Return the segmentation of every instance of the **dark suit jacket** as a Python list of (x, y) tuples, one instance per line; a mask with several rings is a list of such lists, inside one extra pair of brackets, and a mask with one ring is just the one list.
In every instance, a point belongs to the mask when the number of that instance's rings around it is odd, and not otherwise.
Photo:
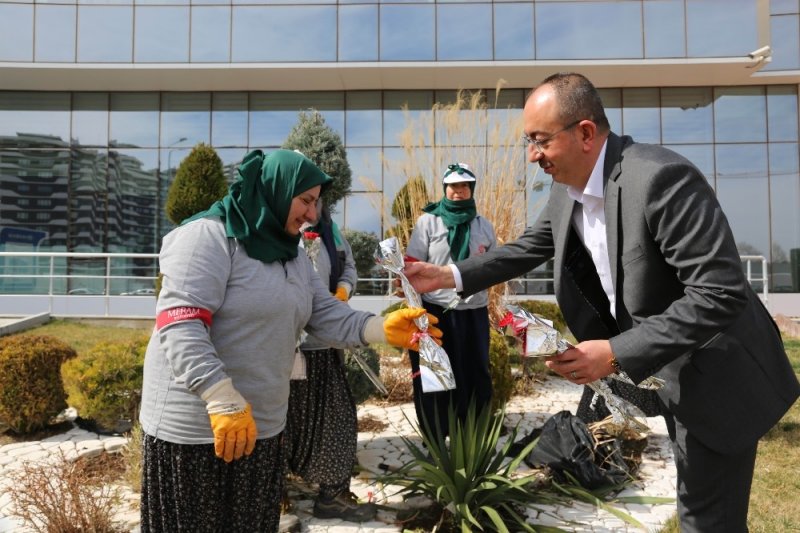
[(713, 191), (702, 174), (685, 158), (660, 146), (639, 144), (611, 133), (608, 139), (604, 165), (606, 225), (610, 264), (616, 298), (616, 323), (609, 324), (608, 300), (601, 291), (594, 266), (572, 227), (573, 202), (563, 184), (554, 183), (542, 216), (514, 242), (458, 263), (466, 295), (521, 275), (553, 257), (556, 296), (567, 323), (578, 340), (610, 339), (612, 349), (624, 370), (637, 382), (655, 373), (668, 384), (658, 393), (671, 413), (706, 446), (721, 453), (735, 453), (751, 445), (779, 420), (800, 394), (800, 385), (789, 363), (774, 321), (746, 280), (730, 227)]

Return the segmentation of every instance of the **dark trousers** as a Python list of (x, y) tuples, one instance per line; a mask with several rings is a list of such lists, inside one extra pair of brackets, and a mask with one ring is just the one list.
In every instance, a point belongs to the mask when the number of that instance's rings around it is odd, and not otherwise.
[(416, 414), (421, 430), (425, 429), (424, 419), (432, 431), (429, 436), (436, 437), (437, 427), (443, 437), (448, 435), (448, 408), (452, 402), (458, 419), (465, 420), (470, 401), (474, 400), (478, 411), (490, 405), (492, 394), (492, 383), (489, 368), (489, 321), (487, 308), (445, 311), (441, 306), (422, 302), (427, 311), (437, 317), (439, 322), (436, 326), (443, 331), (443, 347), (448, 355), (456, 382), (456, 389), (449, 391), (423, 393), (419, 372), (419, 352), (409, 351), (413, 375), (412, 381)]
[(670, 414), (664, 413), (672, 444), (677, 472), (678, 514), (682, 533), (746, 533), (750, 492), (757, 450), (757, 442), (742, 452), (730, 455), (723, 455), (708, 448), (687, 431), (685, 427)]

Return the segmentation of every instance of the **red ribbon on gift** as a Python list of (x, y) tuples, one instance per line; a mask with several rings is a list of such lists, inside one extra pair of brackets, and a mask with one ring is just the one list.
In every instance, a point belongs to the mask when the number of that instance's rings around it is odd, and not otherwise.
[(515, 337), (521, 337), (523, 353), (525, 353), (526, 333), (528, 322), (526, 319), (515, 316), (511, 311), (507, 311), (507, 312), (498, 323), (498, 327), (504, 328), (510, 325)]

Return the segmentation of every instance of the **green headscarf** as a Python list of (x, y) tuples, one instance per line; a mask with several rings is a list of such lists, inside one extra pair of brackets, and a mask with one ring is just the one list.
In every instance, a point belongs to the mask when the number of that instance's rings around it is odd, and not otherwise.
[[(424, 207), (423, 211), (440, 217), (448, 230), (448, 243), (450, 247), (450, 255), (454, 263), (469, 257), (470, 228), (471, 222), (477, 214), (474, 196), (466, 200), (453, 201), (446, 198), (446, 193), (440, 201), (431, 203)], [(473, 194), (475, 182), (473, 181), (468, 183)], [(451, 167), (459, 165), (451, 165), (445, 177), (452, 172)], [(447, 184), (443, 184), (446, 192)]]
[(288, 150), (276, 150), (265, 157), (261, 150), (254, 150), (246, 155), (238, 169), (239, 177), (230, 187), (227, 195), (212, 205), (208, 210), (196, 214), (182, 222), (182, 224), (199, 218), (220, 216), (225, 224), (227, 236), (236, 238), (241, 242), (250, 257), (266, 263), (296, 258), (301, 234), (291, 235), (284, 230), (293, 198), (313, 187), (330, 183), (332, 179), (301, 153)]

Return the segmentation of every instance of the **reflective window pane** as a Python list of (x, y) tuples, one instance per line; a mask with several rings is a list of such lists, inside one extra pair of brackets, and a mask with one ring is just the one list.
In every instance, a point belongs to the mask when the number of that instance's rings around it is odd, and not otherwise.
[(254, 148), (275, 147), (281, 146), (292, 129), (297, 122), (299, 112), (314, 109), (320, 112), (325, 119), (326, 124), (344, 139), (344, 129), (343, 92), (273, 92), (271, 93), (251, 93), (250, 104), (250, 146)]
[(63, 251), (66, 245), (67, 227), (68, 179), (70, 152), (65, 149), (36, 149), (5, 150), (0, 157), (0, 188), (4, 193), (0, 198), (0, 226), (7, 228), (15, 228), (11, 235), (4, 231), (7, 251), (9, 241), (23, 244), (22, 248), (29, 250), (33, 248), (43, 251), (55, 250)]
[(244, 147), (248, 146), (248, 93), (214, 93), (212, 97), (212, 110), (211, 123), (212, 133), (211, 142), (214, 147), (233, 146)]
[(552, 59), (641, 58), (643, 54), (641, 4), (637, 2), (584, 1), (586, 2), (557, 2), (536, 4), (536, 59)]
[(347, 159), (352, 171), (352, 176), (351, 191), (377, 191), (381, 190), (382, 176), (382, 150), (376, 147), (372, 148), (353, 148), (347, 147)]
[(644, 13), (644, 42), (646, 58), (677, 58), (686, 56), (684, 0), (651, 0), (643, 3)]
[[(345, 199), (344, 216), (344, 227), (350, 230), (355, 230), (369, 232), (374, 234), (380, 237), (382, 235), (380, 209), (381, 195), (378, 193), (354, 193)], [(340, 210), (342, 206), (338, 206)]]
[(765, 144), (716, 145), (717, 195), (733, 231), (737, 247), (741, 255), (769, 255), (769, 199), (767, 193), (767, 150)]
[(773, 50), (770, 63), (764, 65), (763, 71), (792, 70), (800, 69), (800, 16), (796, 15), (770, 16), (771, 46)]
[(744, 56), (749, 52), (759, 47), (757, 31), (758, 8), (757, 3), (751, 0), (686, 0), (686, 17), (688, 52), (689, 57), (719, 57)]
[(490, 4), (480, 5), (461, 5), (440, 5), (437, 9), (437, 59), (441, 61), (454, 60), (492, 60), (492, 12)]
[[(798, 205), (800, 201), (800, 163), (798, 159), (798, 143), (770, 144), (769, 150), (770, 164), (770, 196), (772, 223), (771, 274), (772, 285), (771, 290), (778, 292), (800, 292), (800, 279), (793, 282), (791, 268), (800, 269), (800, 212)], [(790, 262), (794, 256), (794, 263)]]
[(623, 134), (632, 136), (636, 142), (641, 142), (659, 144), (661, 140), (660, 108), (659, 110), (660, 101), (659, 90), (655, 88), (622, 89), (623, 106), (622, 115), (622, 130)]
[(617, 131), (621, 128), (622, 120), (622, 104), (621, 93), (619, 89), (607, 89), (597, 89), (604, 106), (606, 116), (613, 131)]
[(159, 138), (159, 93), (111, 93), (110, 98), (111, 109), (110, 118), (110, 146), (125, 147), (157, 147)]
[(68, 145), (70, 136), (69, 124), (70, 120), (69, 93), (49, 92), (0, 92), (0, 146), (13, 147), (59, 147)]
[(339, 11), (338, 42), (338, 61), (378, 61), (378, 5), (370, 6), (340, 6)]
[[(420, 5), (382, 5), (380, 12), (380, 60), (385, 61), (424, 60), (433, 60), (435, 56), (434, 23), (435, 17), (434, 6)], [(415, 38), (409, 38), (408, 28), (414, 28)]]
[(128, 0), (138, 5), (188, 5), (190, 2), (190, 0)]
[[(499, 94), (490, 92), (487, 96), (489, 107), (487, 111), (487, 126), (488, 130), (487, 139), (489, 146), (521, 146), (522, 126), (522, 109), (524, 102), (524, 91), (520, 89), (504, 89)], [(523, 149), (523, 160), (525, 156), (525, 150)], [(524, 174), (523, 170), (520, 175)]]
[(250, 7), (234, 6), (233, 11), (232, 61), (238, 62), (285, 61), (336, 61), (336, 10), (334, 6)]
[(661, 99), (662, 139), (664, 143), (713, 142), (712, 99), (711, 89), (707, 87), (691, 87), (687, 88), (661, 88)]
[[(431, 91), (384, 91), (384, 132), (383, 137), (385, 146), (400, 146), (403, 132), (414, 125), (419, 125), (429, 120), (433, 103), (433, 95)], [(428, 130), (420, 131), (423, 136), (424, 142), (429, 144), (430, 140)]]
[(193, 7), (191, 11), (191, 62), (227, 62), (230, 58), (231, 7), (227, 6), (210, 6), (208, 7)]
[(781, 14), (797, 14), (800, 10), (800, 0), (770, 0), (770, 12), (772, 15)]
[(533, 3), (521, 3), (519, 4), (494, 4), (494, 58), (498, 60), (511, 60), (534, 59)]
[(104, 251), (105, 235), (107, 186), (106, 182), (108, 158), (107, 150), (100, 148), (73, 148), (70, 175), (69, 222), (69, 231), (70, 251), (79, 252), (100, 252)]
[(48, 5), (38, 4), (36, 8), (36, 25), (35, 60), (45, 62), (73, 62), (75, 57), (76, 18), (77, 12), (77, 6)]
[(157, 253), (158, 230), (157, 218), (160, 199), (158, 192), (158, 150), (143, 150), (128, 149), (109, 151), (108, 202), (108, 252)]
[(726, 87), (724, 88), (715, 88), (714, 93), (715, 102), (714, 107), (715, 134), (717, 142), (766, 142), (766, 101), (764, 87)]
[(229, 184), (233, 183), (238, 177), (238, 168), (245, 155), (248, 153), (246, 149), (242, 148), (225, 148), (216, 150), (222, 162), (226, 178)]
[(78, 62), (131, 62), (133, 50), (133, 6), (78, 6)]
[(109, 137), (109, 97), (107, 93), (73, 93), (72, 130), (71, 141), (74, 146), (92, 146), (107, 147)]
[(143, 6), (136, 8), (134, 60), (138, 62), (187, 62), (189, 57), (189, 7), (159, 6)]
[(796, 86), (767, 86), (768, 130), (769, 141), (794, 141), (798, 140), (798, 104), (797, 99), (798, 95)]
[(346, 92), (346, 111), (345, 115), (346, 125), (346, 146), (382, 146), (382, 96), (380, 91)]
[(9, 4), (0, 4), (0, 61), (33, 61), (33, 15), (34, 9), (33, 5)]
[(716, 188), (716, 178), (714, 158), (714, 144), (678, 144), (676, 145), (665, 145), (665, 146), (686, 158), (697, 167), (706, 178), (712, 188)]
[(181, 146), (193, 146), (199, 143), (209, 143), (210, 137), (210, 93), (164, 93), (161, 102), (161, 143), (162, 147)]

